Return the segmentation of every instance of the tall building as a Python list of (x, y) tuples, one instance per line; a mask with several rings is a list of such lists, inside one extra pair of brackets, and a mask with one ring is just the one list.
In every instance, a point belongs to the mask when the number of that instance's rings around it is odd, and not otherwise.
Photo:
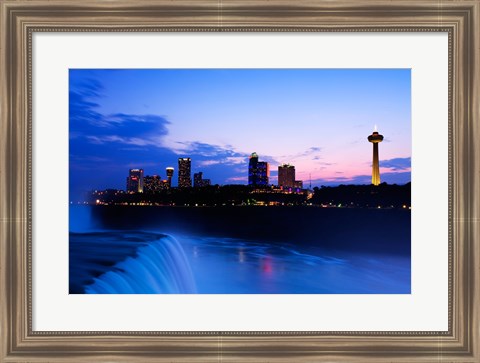
[(373, 151), (372, 174), (372, 184), (375, 185), (379, 185), (380, 183), (379, 161), (379, 157), (378, 144), (383, 141), (383, 135), (380, 135), (377, 131), (375, 126), (375, 129), (372, 134), (368, 136), (368, 141), (372, 143), (373, 143)]
[(269, 184), (269, 166), (268, 162), (263, 162), (258, 160), (258, 156), (256, 152), (251, 154), (249, 159), (248, 180), (248, 185), (255, 186), (264, 186)]
[(201, 172), (197, 172), (199, 173), (194, 173), (193, 184), (194, 187), (200, 187), (204, 185), (202, 185), (203, 173)]
[(166, 168), (167, 182), (168, 188), (171, 188), (171, 183), (174, 172), (174, 168), (172, 167), (168, 167)]
[(144, 183), (144, 173), (143, 169), (130, 169), (129, 171), (129, 175), (127, 178), (127, 183), (126, 188), (127, 192), (131, 193), (140, 192), (138, 193), (143, 193)]
[(162, 180), (159, 175), (154, 175), (152, 176), (145, 176), (144, 179), (144, 192), (152, 194), (160, 192), (160, 191), (168, 188), (167, 180)]
[(203, 179), (203, 172), (197, 172), (199, 173), (194, 173), (194, 177), (193, 180), (194, 184), (193, 185), (195, 188), (208, 186), (212, 184), (211, 183), (210, 179)]
[(192, 187), (191, 172), (191, 159), (189, 158), (179, 158), (178, 161), (178, 187), (181, 188), (187, 188)]
[(293, 165), (287, 164), (283, 164), (279, 166), (278, 167), (278, 186), (285, 188), (294, 188), (295, 186), (295, 168)]

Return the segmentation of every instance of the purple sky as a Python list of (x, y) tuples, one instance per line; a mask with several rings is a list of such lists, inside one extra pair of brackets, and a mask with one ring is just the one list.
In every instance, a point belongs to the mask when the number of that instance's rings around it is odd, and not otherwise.
[(370, 184), (372, 146), (366, 139), (376, 125), (385, 138), (380, 145), (380, 161), (382, 182), (403, 184), (410, 181), (411, 135), (411, 73), (408, 69), (125, 69), (112, 70), (72, 69), (70, 73), (70, 190), (73, 197), (91, 189), (124, 188), (129, 168), (143, 168), (146, 176), (156, 174), (165, 179), (165, 167), (175, 167), (174, 186), (177, 180), (178, 157), (192, 157), (192, 172), (203, 171), (205, 178), (210, 178), (213, 184), (246, 184), (249, 153), (257, 152), (261, 161), (270, 162), (271, 183), (275, 185), (278, 164), (289, 163), (296, 167), (296, 180), (303, 180), (307, 187), (311, 176), (312, 186), (346, 184)]

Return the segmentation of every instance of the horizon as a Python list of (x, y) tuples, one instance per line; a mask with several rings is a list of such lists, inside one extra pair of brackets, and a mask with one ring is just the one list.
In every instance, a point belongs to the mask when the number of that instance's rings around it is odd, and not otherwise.
[(173, 186), (178, 184), (178, 157), (192, 158), (192, 173), (203, 172), (204, 179), (211, 179), (212, 185), (247, 185), (248, 155), (257, 151), (260, 160), (270, 163), (270, 184), (277, 183), (277, 166), (286, 163), (295, 166), (297, 180), (302, 180), (305, 188), (312, 182), (312, 187), (371, 184), (372, 145), (366, 139), (376, 127), (385, 138), (380, 147), (380, 163), (381, 183), (402, 185), (411, 182), (411, 75), (408, 69), (71, 69), (69, 75), (70, 97), (69, 101), (70, 131), (70, 200), (90, 190), (124, 189), (129, 169), (139, 168), (144, 170), (144, 175), (157, 175), (166, 179), (165, 167), (174, 167)]

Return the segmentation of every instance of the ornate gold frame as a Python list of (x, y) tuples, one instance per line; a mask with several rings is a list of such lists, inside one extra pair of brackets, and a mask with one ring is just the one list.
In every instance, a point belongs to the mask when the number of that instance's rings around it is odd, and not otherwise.
[[(0, 0), (0, 227), (0, 360), (5, 362), (36, 361), (139, 361), (186, 361), (279, 361), (428, 362), (433, 361), (480, 362), (480, 248), (479, 244), (480, 222), (480, 47), (480, 0), (437, 1), (365, 0), (314, 1), (252, 0), (243, 1), (217, 0), (194, 1), (146, 0), (79, 1), (51, 0)], [(32, 32), (43, 31), (59, 32), (66, 31), (280, 31), (403, 32), (449, 32), (449, 113), (450, 123), (449, 154), (449, 241), (449, 328), (447, 332), (120, 332), (40, 332), (32, 330), (31, 289), (32, 162), (31, 103)]]

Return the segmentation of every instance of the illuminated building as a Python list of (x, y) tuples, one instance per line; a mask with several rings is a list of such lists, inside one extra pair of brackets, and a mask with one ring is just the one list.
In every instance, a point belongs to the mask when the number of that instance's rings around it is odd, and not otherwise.
[(197, 172), (199, 173), (194, 173), (193, 184), (194, 187), (198, 187), (202, 186), (202, 177), (203, 173), (201, 172)]
[(211, 185), (211, 183), (210, 179), (203, 179), (203, 172), (199, 172), (194, 174), (194, 187), (198, 188), (199, 187), (203, 187)]
[(269, 166), (268, 162), (262, 162), (258, 160), (258, 156), (255, 152), (251, 154), (249, 159), (248, 180), (248, 185), (255, 186), (265, 186), (269, 184)]
[(127, 178), (127, 187), (126, 185), (127, 192), (131, 193), (140, 192), (138, 193), (143, 193), (144, 183), (143, 169), (130, 169), (129, 171), (129, 175)]
[(168, 180), (162, 180), (158, 175), (155, 175), (151, 176), (145, 176), (144, 179), (144, 192), (147, 193), (157, 193), (160, 191), (168, 188), (167, 181)]
[(181, 188), (188, 188), (192, 186), (191, 173), (191, 159), (189, 158), (179, 158), (178, 161), (178, 187)]
[(168, 167), (166, 168), (167, 182), (168, 188), (171, 188), (171, 183), (174, 172), (174, 168), (172, 167)]
[(278, 166), (278, 186), (285, 188), (294, 188), (295, 186), (295, 167), (292, 165), (287, 164), (283, 164), (283, 165)]
[(294, 183), (294, 188), (301, 189), (303, 189), (303, 181), (299, 180), (296, 180)]
[(377, 131), (375, 125), (375, 129), (372, 135), (368, 136), (368, 141), (372, 143), (373, 143), (373, 152), (372, 175), (372, 184), (375, 185), (379, 185), (380, 183), (379, 161), (379, 157), (378, 144), (383, 141), (383, 135), (380, 135)]

